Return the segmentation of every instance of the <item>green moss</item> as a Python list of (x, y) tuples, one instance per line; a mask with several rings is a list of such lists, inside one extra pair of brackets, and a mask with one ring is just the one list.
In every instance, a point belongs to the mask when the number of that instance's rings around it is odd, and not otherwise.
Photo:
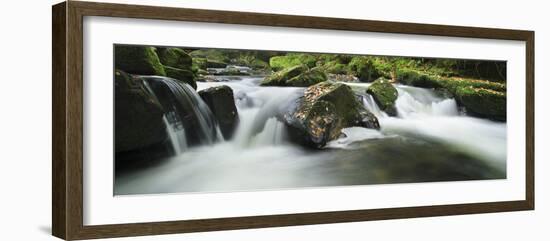
[(176, 79), (180, 81), (188, 84), (194, 88), (195, 90), (197, 87), (195, 74), (192, 71), (188, 70), (180, 69), (172, 67), (166, 66), (164, 66), (166, 72), (166, 76), (172, 78)]
[(280, 71), (273, 73), (269, 76), (264, 79), (261, 83), (262, 86), (284, 86), (286, 83), (286, 81), (299, 75), (304, 72), (308, 70), (307, 66), (303, 65), (295, 65), (297, 66), (290, 67)]
[(413, 86), (417, 87), (428, 88), (439, 88), (444, 86), (444, 83), (436, 77), (414, 70), (408, 69), (401, 69), (396, 72), (396, 80), (404, 84)]
[(302, 87), (307, 87), (327, 80), (327, 76), (326, 75), (321, 69), (317, 68), (313, 68), (305, 71), (302, 73), (285, 81), (285, 86)]
[(183, 50), (179, 48), (160, 48), (162, 49), (158, 49), (158, 54), (160, 61), (163, 65), (181, 69), (186, 69), (191, 70), (192, 63), (192, 59), (190, 55), (189, 55)]
[(247, 66), (254, 69), (269, 69), (269, 67), (270, 67), (268, 63), (262, 60), (258, 59), (254, 59), (253, 61), (249, 62)]
[(226, 63), (230, 62), (230, 58), (231, 59), (228, 55), (227, 50), (215, 49), (199, 49), (201, 50), (196, 50), (189, 53), (191, 57), (196, 58), (204, 58), (209, 60), (210, 61), (221, 62)]
[(318, 97), (318, 99), (332, 103), (337, 107), (336, 112), (339, 117), (341, 117), (342, 124), (345, 126), (354, 126), (360, 117), (360, 111), (362, 111), (363, 107), (356, 98), (354, 93), (351, 88), (347, 85), (340, 83), (324, 82), (319, 84), (322, 86), (328, 86), (329, 90), (324, 93)]
[(469, 113), (473, 115), (487, 118), (496, 120), (505, 121), (506, 119), (506, 94), (502, 92), (480, 88), (466, 87), (460, 87), (456, 89), (455, 95), (459, 101), (466, 109)]
[(386, 111), (393, 108), (398, 96), (398, 93), (394, 86), (386, 79), (380, 78), (371, 84), (366, 91), (368, 94), (372, 95), (374, 99), (378, 105), (382, 110)]
[(326, 73), (333, 74), (347, 74), (348, 72), (348, 66), (337, 61), (331, 61), (323, 64), (319, 67)]
[(361, 56), (353, 57), (348, 66), (350, 73), (356, 76), (360, 81), (365, 82), (371, 82), (383, 76), (383, 73), (371, 58)]
[(163, 67), (154, 48), (153, 47), (133, 46), (128, 46), (116, 45), (115, 48), (115, 67), (124, 71), (132, 74), (145, 75), (156, 75), (165, 76), (165, 72)]
[(310, 68), (312, 68), (316, 66), (317, 58), (315, 55), (307, 54), (303, 54), (289, 53), (289, 54), (282, 56), (277, 56), (270, 58), (270, 59), (269, 63), (271, 68), (276, 71), (291, 67), (298, 65), (305, 65)]
[(207, 60), (206, 58), (194, 57), (192, 59), (192, 68), (200, 70), (200, 69), (205, 70), (206, 70), (207, 66)]

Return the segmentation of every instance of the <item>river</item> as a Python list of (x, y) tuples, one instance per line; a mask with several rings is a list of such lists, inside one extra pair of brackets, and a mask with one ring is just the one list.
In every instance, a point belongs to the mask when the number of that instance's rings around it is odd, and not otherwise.
[(499, 179), (506, 178), (506, 124), (468, 116), (460, 111), (454, 99), (442, 97), (432, 90), (400, 85), (395, 85), (398, 91), (398, 98), (396, 102), (397, 117), (391, 117), (379, 109), (370, 95), (364, 93), (369, 83), (346, 83), (361, 96), (365, 107), (378, 117), (381, 129), (375, 130), (356, 127), (346, 128), (342, 137), (329, 143), (323, 150), (310, 150), (288, 142), (285, 135), (285, 126), (273, 116), (279, 110), (304, 93), (304, 88), (284, 87), (259, 87), (262, 77), (236, 76), (223, 78), (224, 82), (197, 82), (199, 90), (219, 85), (228, 85), (233, 89), (240, 120), (233, 139), (186, 149), (179, 154), (145, 169), (116, 173), (115, 180), (115, 195), (196, 192), (218, 192), (264, 190), (296, 188), (399, 183)]

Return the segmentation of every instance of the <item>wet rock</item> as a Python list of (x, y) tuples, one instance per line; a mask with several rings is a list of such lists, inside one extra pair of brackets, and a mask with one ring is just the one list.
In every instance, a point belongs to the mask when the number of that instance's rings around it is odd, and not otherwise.
[(396, 116), (396, 110), (394, 104), (397, 99), (398, 95), (397, 89), (392, 85), (388, 79), (383, 78), (379, 78), (379, 79), (373, 82), (365, 92), (371, 95), (375, 101), (380, 108), (382, 110), (391, 115)]
[(158, 49), (158, 54), (160, 61), (163, 65), (184, 70), (188, 70), (191, 71), (192, 61), (192, 57), (189, 55), (183, 50), (179, 48), (160, 48), (162, 49)]
[(165, 76), (164, 68), (159, 59), (154, 47), (132, 46), (125, 46), (121, 45), (119, 46), (115, 46), (115, 65), (116, 69), (119, 69), (131, 74), (144, 75), (156, 75)]
[(234, 97), (232, 89), (228, 86), (224, 85), (222, 86), (212, 87), (198, 92), (200, 96), (203, 100), (208, 106), (214, 115), (220, 127), (221, 132), (226, 140), (232, 137), (237, 126), (239, 122), (239, 119), (237, 109), (235, 105)]
[(142, 149), (157, 145), (164, 142), (168, 139), (165, 125), (163, 121), (163, 109), (154, 96), (149, 93), (139, 77), (134, 77), (120, 70), (115, 70), (115, 152), (124, 152)]
[(166, 76), (177, 80), (184, 83), (188, 84), (195, 89), (197, 88), (196, 79), (195, 74), (191, 71), (187, 69), (181, 69), (168, 66), (164, 66), (165, 72), (166, 72)]
[(343, 84), (327, 81), (309, 87), (305, 90), (303, 98), (299, 99), (294, 107), (284, 114), (282, 119), (288, 127), (290, 139), (294, 141), (309, 147), (318, 148), (324, 147), (326, 143), (339, 137), (343, 128), (355, 126), (379, 129), (379, 123), (375, 116), (363, 107), (349, 86)]

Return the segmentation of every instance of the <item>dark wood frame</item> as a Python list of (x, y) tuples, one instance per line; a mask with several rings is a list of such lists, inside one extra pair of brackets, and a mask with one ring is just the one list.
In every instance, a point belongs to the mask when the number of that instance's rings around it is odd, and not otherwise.
[[(52, 192), (52, 232), (54, 236), (68, 240), (163, 234), (300, 225), (421, 217), (527, 210), (534, 210), (534, 35), (534, 31), (483, 28), (347, 19), (206, 10), (115, 4), (69, 1), (52, 6), (52, 55), (53, 103)], [(83, 225), (83, 64), (83, 16), (99, 16), (204, 22), (325, 29), (459, 37), (526, 41), (526, 156), (526, 187), (525, 200), (466, 204), (407, 207), (363, 210), (276, 215), (142, 223), (87, 226)]]

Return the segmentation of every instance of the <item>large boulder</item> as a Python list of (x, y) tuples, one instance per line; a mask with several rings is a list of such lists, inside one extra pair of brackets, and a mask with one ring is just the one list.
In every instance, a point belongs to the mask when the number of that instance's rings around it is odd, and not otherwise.
[(237, 110), (234, 99), (233, 90), (228, 86), (224, 85), (222, 86), (212, 87), (198, 92), (201, 98), (208, 106), (214, 115), (220, 127), (221, 132), (226, 140), (232, 137), (237, 126), (239, 122), (239, 118)]
[(264, 79), (261, 83), (262, 86), (282, 86), (303, 87), (307, 87), (327, 80), (327, 76), (322, 70), (318, 68), (314, 68), (310, 69), (304, 65), (299, 65), (290, 67), (274, 73)]
[(166, 128), (163, 119), (164, 112), (162, 107), (151, 93), (145, 87), (141, 78), (131, 76), (120, 70), (115, 70), (115, 152), (125, 152), (143, 149), (165, 142), (167, 138)]
[(506, 99), (506, 93), (483, 88), (461, 87), (455, 91), (455, 96), (461, 105), (463, 105), (468, 113), (475, 116), (501, 121), (506, 121), (506, 113), (507, 108)]
[(163, 65), (185, 70), (191, 70), (192, 63), (192, 59), (190, 55), (189, 55), (183, 50), (179, 48), (161, 48), (159, 49), (158, 50), (158, 54), (160, 61)]
[(288, 131), (290, 138), (294, 141), (309, 147), (318, 148), (324, 147), (326, 143), (339, 137), (343, 128), (355, 126), (378, 129), (379, 125), (378, 121), (374, 115), (364, 108), (349, 86), (343, 84), (327, 81), (308, 87), (304, 93), (304, 97), (298, 100), (295, 106), (291, 108), (284, 114), (282, 119), (288, 127)]
[(154, 47), (135, 46), (117, 45), (115, 48), (115, 68), (119, 69), (131, 74), (144, 75), (156, 75), (165, 76), (164, 68), (159, 59)]
[(370, 94), (380, 108), (382, 110), (391, 115), (396, 115), (396, 110), (394, 104), (398, 97), (398, 93), (396, 88), (391, 84), (389, 80), (382, 78), (380, 78), (374, 82), (370, 85), (366, 91), (366, 93)]

